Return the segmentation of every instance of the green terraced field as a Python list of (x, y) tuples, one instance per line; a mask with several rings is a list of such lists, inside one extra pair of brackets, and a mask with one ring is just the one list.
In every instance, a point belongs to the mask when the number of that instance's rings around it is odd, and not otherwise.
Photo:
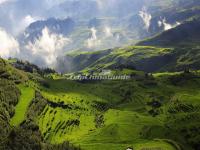
[[(71, 81), (62, 78), (57, 80), (47, 79), (48, 87), (46, 88), (42, 86), (39, 87), (42, 94), (48, 101), (48, 103), (42, 112), (38, 117), (38, 121), (39, 127), (46, 140), (54, 144), (63, 142), (66, 140), (71, 142), (85, 150), (102, 149), (120, 150), (125, 149), (129, 146), (133, 147), (137, 150), (148, 149), (175, 150), (179, 150), (179, 146), (183, 147), (184, 146), (190, 150), (190, 146), (185, 143), (185, 133), (180, 133), (184, 130), (198, 124), (197, 122), (200, 118), (190, 117), (188, 116), (196, 116), (200, 109), (200, 98), (199, 100), (200, 81), (198, 78), (182, 79), (182, 73), (164, 73), (158, 73), (153, 75), (153, 78), (145, 78), (143, 75), (138, 81), (134, 79), (125, 81), (95, 81), (91, 82)], [(182, 127), (186, 118), (191, 124)], [(180, 78), (180, 81), (174, 85), (174, 79)], [(160, 105), (153, 104), (153, 102)]]
[(10, 124), (16, 126), (20, 124), (26, 117), (26, 112), (28, 108), (30, 102), (33, 100), (34, 96), (34, 90), (33, 88), (22, 85), (20, 85), (18, 86), (21, 92), (20, 100), (19, 101), (15, 108), (15, 114), (12, 118), (10, 122)]
[[(22, 128), (25, 132), (29, 129), (28, 133), (35, 133), (33, 138), (41, 133), (41, 137), (47, 142), (53, 145), (60, 144), (67, 141), (84, 150), (117, 150), (126, 149), (131, 146), (136, 150), (156, 149), (163, 150), (194, 150), (193, 147), (199, 142), (200, 112), (200, 83), (199, 72), (195, 71), (190, 73), (176, 72), (167, 72), (151, 74), (146, 74), (140, 71), (136, 71), (129, 69), (124, 69), (120, 70), (111, 70), (112, 75), (125, 73), (129, 74), (134, 73), (133, 79), (124, 80), (83, 81), (71, 81), (58, 74), (54, 74), (43, 77), (37, 74), (28, 74), (33, 80), (26, 82), (22, 79), (21, 84), (15, 85), (5, 81), (6, 87), (8, 91), (14, 88), (16, 95), (11, 92), (12, 102), (14, 110), (10, 109), (10, 115), (15, 110), (14, 116), (10, 119), (10, 125), (14, 127)], [(2, 97), (5, 97), (1, 91)], [(21, 74), (20, 70), (19, 73), (17, 77)], [(19, 100), (17, 103), (17, 96)]]

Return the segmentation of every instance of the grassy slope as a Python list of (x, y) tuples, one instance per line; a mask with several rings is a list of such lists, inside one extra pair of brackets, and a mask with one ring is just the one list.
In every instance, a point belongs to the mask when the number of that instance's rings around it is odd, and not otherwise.
[(171, 53), (173, 52), (173, 48), (159, 48), (148, 46), (128, 46), (130, 47), (119, 48), (108, 50), (95, 52), (83, 53), (79, 54), (75, 53), (68, 54), (66, 57), (66, 62), (67, 62), (73, 66), (69, 69), (65, 70), (65, 71), (69, 72), (85, 70), (90, 70), (105, 69), (110, 68), (108, 69), (120, 68), (123, 64), (123, 68), (127, 68), (131, 69), (135, 68), (139, 70), (146, 70), (144, 71), (151, 70), (158, 70), (164, 66), (165, 66), (169, 59), (165, 60), (165, 56), (168, 58)]
[[(116, 49), (87, 53), (87, 52), (79, 54), (77, 53), (68, 54), (66, 57), (66, 62), (72, 67), (65, 70), (67, 72), (74, 72), (81, 71), (86, 72), (91, 70), (96, 71), (103, 69), (107, 69), (124, 68), (141, 70), (147, 72), (154, 72), (177, 71), (182, 71), (185, 67), (189, 67), (192, 69), (200, 69), (200, 58), (199, 56), (200, 50), (198, 42), (198, 38), (188, 36), (192, 39), (185, 40), (180, 37), (184, 37), (182, 30), (181, 28), (180, 33), (175, 33), (176, 36), (170, 36), (172, 32), (179, 32), (179, 29), (174, 28), (176, 29), (165, 32), (159, 36), (154, 39), (147, 40), (147, 43), (151, 45), (151, 40), (158, 43), (162, 45), (162, 41), (161, 43), (160, 40), (169, 42), (173, 41), (173, 44), (166, 44), (170, 48), (165, 48), (149, 46), (132, 46), (121, 48), (116, 48)], [(175, 42), (175, 40), (167, 39), (173, 37), (182, 42)], [(139, 43), (143, 45), (146, 41), (143, 42)], [(197, 33), (195, 29), (193, 31)], [(176, 38), (177, 35), (179, 38)]]
[(28, 107), (30, 103), (34, 97), (34, 89), (30, 87), (27, 87), (23, 85), (20, 85), (18, 86), (21, 92), (20, 100), (19, 101), (15, 108), (15, 114), (10, 121), (10, 124), (13, 125), (17, 126), (18, 125), (26, 118), (25, 115)]
[[(84, 83), (73, 81), (68, 81), (64, 79), (48, 80), (49, 88), (40, 87), (44, 97), (53, 102), (62, 105), (58, 106), (47, 105), (38, 119), (39, 126), (45, 138), (53, 143), (61, 143), (66, 140), (69, 140), (87, 150), (98, 149), (124, 149), (129, 146), (132, 146), (138, 150), (144, 148), (159, 147), (165, 150), (173, 150), (174, 148), (168, 142), (162, 141), (155, 141), (155, 139), (169, 139), (190, 150), (192, 149), (190, 144), (186, 144), (185, 133), (181, 133), (182, 130), (193, 128), (193, 125), (198, 126), (198, 119), (194, 118), (190, 118), (188, 121), (192, 123), (187, 126), (182, 126), (185, 122), (184, 118), (188, 118), (187, 116), (197, 113), (195, 107), (199, 108), (200, 104), (199, 97), (199, 79), (184, 80), (179, 83), (181, 85), (173, 85), (169, 80), (170, 77), (176, 77), (180, 73), (166, 73), (164, 74), (155, 74), (156, 80), (143, 79), (142, 81), (108, 81), (100, 82)], [(163, 105), (159, 108), (153, 108), (154, 109), (160, 114), (153, 118), (149, 112), (152, 108), (153, 107), (146, 104), (154, 100), (158, 101)], [(179, 103), (190, 108), (192, 104), (191, 112), (179, 107)], [(97, 123), (95, 117), (103, 115), (103, 121), (99, 118), (99, 127), (96, 126)], [(63, 105), (67, 105), (72, 108), (62, 108)], [(169, 110), (178, 111), (172, 115)], [(101, 109), (102, 105), (107, 107), (107, 109)], [(131, 95), (127, 96), (127, 92), (131, 92)], [(77, 124), (72, 121), (81, 121)], [(96, 108), (95, 104), (99, 104)]]
[[(76, 149), (71, 145), (67, 144), (67, 142), (59, 145), (52, 145), (43, 140), (42, 136), (40, 132), (37, 124), (33, 122), (33, 120), (39, 111), (39, 109), (42, 105), (46, 104), (44, 100), (39, 97), (34, 95), (34, 90), (37, 81), (39, 81), (38, 75), (34, 74), (30, 74), (20, 70), (13, 68), (7, 61), (0, 59), (0, 150), (9, 150), (13, 149), (20, 150), (18, 149), (25, 150), (34, 150), (39, 149), (37, 150), (45, 149), (64, 150), (69, 150)], [(34, 84), (27, 82), (29, 79), (34, 80)], [(30, 86), (24, 86), (28, 84)], [(28, 115), (25, 117), (25, 113)], [(31, 100), (34, 98), (33, 102)]]
[(90, 72), (90, 70), (95, 71), (99, 71), (103, 69), (116, 69), (122, 68), (131, 69), (135, 69), (147, 72), (151, 72), (180, 71), (184, 70), (185, 66), (195, 70), (200, 69), (200, 51), (199, 44), (194, 42), (183, 42), (178, 46), (169, 45), (168, 44), (169, 48), (165, 48), (149, 46), (132, 46), (121, 48), (117, 48), (115, 49), (96, 52), (84, 53), (80, 54), (74, 53), (66, 55), (66, 62), (70, 63), (72, 68), (64, 70), (67, 72)]
[(83, 142), (83, 148), (91, 150), (94, 149), (110, 149), (117, 150), (124, 149), (130, 146), (135, 148), (137, 150), (144, 148), (161, 148), (164, 150), (174, 150), (174, 147), (164, 142), (155, 141), (151, 140), (140, 139), (140, 132), (142, 129), (143, 125), (149, 125), (162, 124), (158, 119), (141, 115), (132, 111), (125, 111), (110, 109), (105, 115), (105, 127), (104, 127), (98, 131), (92, 134), (87, 135), (82, 142)]
[[(200, 140), (199, 136), (200, 106), (199, 96), (200, 94), (200, 81), (198, 76), (191, 74), (182, 74), (178, 72), (174, 73), (160, 73), (154, 74), (154, 79), (150, 76), (146, 77), (140, 72), (134, 72), (139, 75), (132, 80), (124, 81), (97, 81), (87, 82), (69, 81), (63, 78), (59, 79), (59, 75), (56, 80), (50, 79), (45, 79), (46, 84), (39, 85), (39, 83), (29, 84), (32, 88), (36, 88), (47, 100), (42, 99), (34, 100), (29, 107), (28, 112), (29, 117), (34, 116), (33, 119), (38, 126), (45, 140), (55, 144), (62, 143), (67, 140), (86, 150), (99, 149), (125, 149), (130, 146), (138, 150), (145, 148), (160, 148), (163, 150), (177, 150), (180, 145), (185, 150), (193, 150), (197, 147)], [(19, 86), (22, 91), (22, 95), (26, 98), (34, 93), (29, 87)], [(153, 106), (152, 102), (159, 102), (159, 107)], [(17, 119), (25, 116), (16, 114)], [(21, 108), (20, 102), (24, 102), (20, 100), (17, 107)], [(23, 114), (26, 110), (24, 106)], [(31, 128), (34, 127), (32, 123)]]

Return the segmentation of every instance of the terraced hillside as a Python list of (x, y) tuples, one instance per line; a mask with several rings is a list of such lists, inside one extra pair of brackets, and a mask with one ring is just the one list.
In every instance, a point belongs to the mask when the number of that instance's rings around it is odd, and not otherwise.
[(47, 99), (47, 104), (43, 111), (38, 117), (39, 126), (45, 138), (53, 143), (61, 143), (65, 140), (69, 140), (78, 145), (83, 149), (88, 150), (99, 149), (111, 149), (115, 150), (125, 149), (128, 147), (133, 147), (137, 150), (155, 148), (164, 150), (183, 149), (191, 150), (199, 148), (199, 112), (200, 108), (199, 101), (199, 73), (178, 73), (172, 74), (165, 74), (157, 74), (150, 76), (140, 75), (140, 78), (133, 79), (126, 81), (86, 81), (82, 82), (78, 81), (68, 81), (64, 79), (51, 80), (47, 80), (48, 88), (40, 87), (42, 95)]
[[(69, 80), (65, 77), (55, 73), (46, 75), (21, 71), (14, 68), (6, 62), (2, 60), (1, 82), (2, 96), (1, 94), (2, 101), (2, 125), (1, 147), (9, 149), (13, 144), (18, 148), (31, 149), (76, 149), (91, 150), (95, 149), (99, 150), (104, 149), (119, 150), (131, 147), (137, 150), (150, 149), (173, 150), (198, 150), (200, 141), (199, 135), (200, 131), (199, 116), (200, 111), (199, 92), (200, 74), (198, 71), (194, 72), (185, 71), (185, 73), (178, 72), (172, 73), (164, 73), (148, 74), (130, 69), (121, 68), (112, 70), (110, 74), (124, 74), (131, 75), (131, 79), (127, 80), (113, 80), (91, 81), (87, 80), (77, 81), (73, 81)], [(11, 94), (10, 90), (16, 91), (14, 95), (8, 96), (7, 91)], [(47, 146), (46, 143), (50, 143), (54, 145)], [(4, 103), (8, 107), (3, 107)], [(8, 101), (10, 97), (12, 101)]]
[(63, 67), (63, 72), (84, 72), (92, 70), (99, 71), (106, 69), (118, 69), (122, 68), (127, 69), (134, 69), (147, 72), (151, 72), (174, 71), (182, 71), (186, 68), (196, 69), (200, 69), (199, 66), (200, 59), (199, 55), (200, 51), (198, 44), (190, 45), (187, 41), (184, 46), (171, 46), (164, 48), (160, 47), (146, 46), (131, 46), (122, 48), (118, 48), (101, 51), (93, 52), (82, 52), (84, 53), (74, 52), (66, 55), (64, 59), (63, 58), (59, 65)]
[[(117, 9), (110, 13), (111, 4), (102, 12), (97, 13), (92, 7), (97, 5), (97, 1), (88, 1), (89, 7), (85, 2), (73, 1), (65, 1), (73, 6), (65, 8), (72, 12), (76, 8), (75, 4), (80, 5), (77, 18), (57, 19), (53, 18), (33, 23), (28, 27), (25, 33), (19, 36), (19, 45), (24, 43), (25, 48), (30, 49), (25, 43), (36, 46), (30, 56), (41, 56), (35, 52), (39, 49), (42, 57), (35, 60), (40, 66), (16, 59), (0, 60), (0, 150), (200, 150), (200, 33), (199, 0), (165, 0), (152, 0), (134, 1), (136, 5), (129, 7), (130, 1), (120, 0), (115, 7), (120, 8), (120, 14)], [(133, 43), (140, 38), (153, 36), (140, 42), (135, 45), (98, 51), (96, 49)], [(42, 60), (55, 59), (55, 69), (61, 72), (57, 73), (54, 69), (39, 67), (44, 65)], [(58, 56), (56, 53), (63, 42), (64, 35), (69, 36), (69, 43)], [(125, 79), (109, 79), (119, 75), (129, 76)], [(84, 19), (79, 15), (84, 9), (80, 8), (87, 8), (87, 14), (83, 13)], [(96, 79), (90, 80), (93, 76), (100, 76), (108, 79)], [(81, 80), (70, 78), (81, 76), (86, 78)], [(50, 31), (43, 36), (43, 28)], [(96, 12), (98, 17), (93, 16), (90, 10)], [(27, 51), (22, 49), (21, 53), (25, 56)], [(149, 8), (142, 8), (145, 3)], [(34, 20), (28, 15), (28, 20)], [(85, 19), (85, 15), (92, 16)], [(55, 5), (52, 9), (58, 9)], [(135, 8), (133, 13), (131, 8)], [(80, 49), (75, 51), (71, 49)], [(67, 25), (69, 29), (65, 29)]]
[[(38, 150), (42, 149), (46, 150), (46, 149), (50, 150), (53, 149), (64, 150), (62, 149), (69, 150), (79, 149), (72, 146), (74, 145), (69, 145), (69, 141), (59, 145), (52, 145), (48, 142), (44, 140), (39, 130), (39, 126), (34, 122), (35, 113), (33, 109), (29, 110), (29, 105), (33, 102), (31, 101), (37, 97), (37, 92), (35, 95), (34, 92), (36, 89), (33, 83), (30, 79), (37, 79), (38, 74), (30, 74), (12, 67), (7, 61), (0, 59), (0, 149), (3, 150)], [(28, 117), (27, 114), (31, 112), (31, 117), (33, 118)], [(37, 106), (37, 111), (39, 111), (38, 108)]]

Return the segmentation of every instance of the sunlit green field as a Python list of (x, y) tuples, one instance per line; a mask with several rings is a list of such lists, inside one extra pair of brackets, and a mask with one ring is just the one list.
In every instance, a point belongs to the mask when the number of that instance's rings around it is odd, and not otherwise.
[[(38, 123), (41, 131), (45, 139), (55, 144), (64, 142), (65, 140), (69, 141), (85, 150), (96, 150), (105, 149), (118, 150), (125, 149), (128, 147), (133, 147), (137, 150), (141, 150), (147, 148), (166, 150), (179, 150), (179, 145), (185, 146), (183, 141), (184, 137), (178, 135), (179, 130), (189, 128), (200, 119), (187, 117), (188, 115), (192, 116), (198, 114), (200, 101), (199, 97), (200, 93), (199, 79), (185, 81), (181, 81), (178, 85), (173, 85), (167, 77), (173, 77), (180, 74), (178, 73), (154, 74), (154, 80), (150, 79), (141, 81), (132, 80), (122, 81), (94, 81), (90, 82), (70, 81), (63, 79), (52, 80), (48, 79), (49, 88), (46, 88), (40, 85), (40, 91), (45, 98), (54, 104), (47, 105), (38, 118)], [(162, 105), (158, 108), (154, 107), (148, 104), (150, 101), (157, 101)], [(190, 123), (186, 125), (183, 125), (186, 117)]]
[(34, 90), (33, 88), (22, 85), (20, 85), (18, 86), (21, 92), (20, 100), (19, 101), (15, 108), (15, 114), (11, 120), (10, 123), (11, 125), (15, 125), (15, 126), (20, 124), (25, 118), (26, 116), (26, 112), (28, 108), (29, 103), (33, 100), (34, 96)]

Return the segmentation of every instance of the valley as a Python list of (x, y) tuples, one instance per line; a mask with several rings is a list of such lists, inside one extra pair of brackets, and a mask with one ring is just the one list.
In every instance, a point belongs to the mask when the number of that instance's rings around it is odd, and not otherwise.
[[(108, 1), (102, 0), (83, 0), (43, 1), (40, 6), (36, 5), (37, 1), (31, 2), (22, 1), (0, 2), (0, 20), (3, 14), (6, 16), (5, 10), (13, 9), (13, 12), (7, 11), (10, 16), (4, 17), (6, 22), (0, 21), (0, 150), (200, 150), (200, 34), (199, 30), (200, 24), (200, 0), (112, 0)], [(19, 34), (13, 33), (20, 24), (27, 23)], [(15, 27), (10, 27), (15, 16)], [(34, 5), (29, 10), (28, 4)], [(17, 21), (24, 17), (25, 14), (25, 20)], [(113, 78), (119, 76), (128, 78)]]
[[(186, 148), (189, 150), (198, 147), (199, 123), (199, 112), (200, 108), (199, 97), (199, 92), (200, 72), (195, 72), (157, 73), (148, 75), (142, 72), (133, 71), (135, 75), (130, 80), (116, 80), (112, 81), (108, 80), (96, 81), (73, 81), (66, 79), (64, 75), (52, 74), (45, 77), (38, 74), (28, 73), (19, 70), (16, 77), (20, 79), (17, 83), (13, 78), (16, 85), (20, 83), (16, 88), (22, 91), (19, 101), (15, 108), (15, 116), (11, 115), (10, 124), (23, 129), (27, 126), (33, 132), (40, 132), (44, 140), (56, 145), (68, 141), (76, 147), (87, 150), (97, 149), (125, 149), (128, 147), (132, 147), (137, 150), (145, 149), (180, 150)], [(6, 80), (8, 77), (1, 74), (1, 80)], [(130, 73), (122, 69), (121, 72), (127, 72), (127, 76)], [(35, 97), (32, 96), (33, 90), (35, 91)], [(27, 104), (21, 104), (26, 99)], [(19, 74), (23, 73), (26, 77), (23, 77)], [(28, 76), (29, 80), (26, 79)]]

